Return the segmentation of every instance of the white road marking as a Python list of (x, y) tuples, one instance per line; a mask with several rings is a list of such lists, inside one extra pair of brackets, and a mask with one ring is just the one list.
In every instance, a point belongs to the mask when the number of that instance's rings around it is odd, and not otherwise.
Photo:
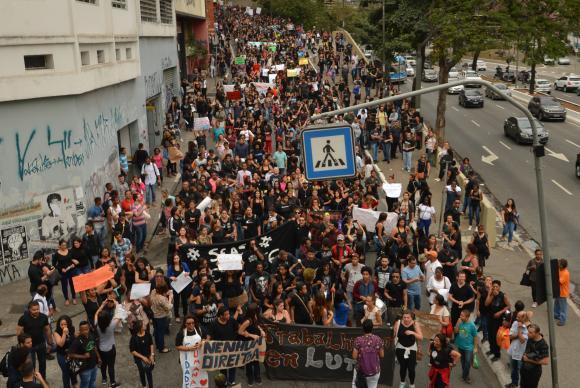
[(456, 111), (458, 112), (459, 110), (457, 107), (453, 106), (451, 108)]
[(559, 183), (553, 179), (551, 181), (558, 187), (562, 190), (567, 194), (571, 196), (573, 195), (572, 192), (571, 192)]
[(479, 125), (476, 121), (472, 120), (471, 121), (472, 123), (478, 127), (480, 127), (480, 123)]
[(495, 105), (495, 106), (503, 110), (505, 110), (505, 108), (500, 105), (496, 104)]
[(565, 141), (570, 144), (580, 149), (580, 145), (579, 145), (574, 142), (567, 139)]
[(557, 153), (553, 151), (546, 147), (544, 147), (545, 149), (548, 153), (548, 155), (560, 160), (568, 163), (569, 161), (567, 157), (562, 153)]
[(486, 146), (482, 146), (482, 148), (490, 155), (484, 156), (482, 155), (481, 159), (482, 161), (483, 162), (490, 165), (491, 166), (493, 166), (493, 162), (498, 159), (500, 158), (487, 147)]
[(505, 147), (506, 149), (511, 150), (511, 147), (504, 143), (503, 141), (499, 141), (499, 143)]

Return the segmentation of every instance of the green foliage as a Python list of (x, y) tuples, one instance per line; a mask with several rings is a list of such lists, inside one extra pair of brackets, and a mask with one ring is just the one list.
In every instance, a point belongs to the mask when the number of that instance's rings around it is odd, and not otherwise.
[(314, 26), (326, 30), (333, 30), (336, 26), (336, 21), (331, 16), (327, 7), (325, 7), (323, 0), (260, 0), (259, 3), (265, 13), (290, 19), (297, 23), (305, 26), (305, 28), (310, 29)]

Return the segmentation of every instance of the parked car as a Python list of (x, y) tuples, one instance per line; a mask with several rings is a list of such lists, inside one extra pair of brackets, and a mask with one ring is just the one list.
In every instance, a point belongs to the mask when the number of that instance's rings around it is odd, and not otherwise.
[(477, 71), (487, 71), (487, 65), (485, 61), (481, 60), (477, 60)]
[(512, 83), (515, 82), (516, 77), (514, 71), (510, 70), (502, 73), (502, 79), (504, 82), (508, 82)]
[[(476, 71), (471, 70), (467, 70), (465, 73), (465, 80), (472, 80), (474, 79), (481, 80), (481, 78)], [(474, 88), (479, 88), (483, 85), (479, 84), (466, 84), (465, 86), (469, 88), (476, 87)]]
[(449, 71), (448, 79), (454, 78), (458, 78), (459, 76), (459, 72), (457, 68), (456, 67), (452, 67)]
[(576, 176), (576, 177), (580, 179), (580, 152), (578, 155), (577, 153), (577, 158), (575, 166)]
[(543, 64), (546, 65), (555, 65), (555, 61), (554, 59), (547, 56), (544, 56)]
[(502, 83), (498, 83), (493, 85), (495, 86), (495, 87), (501, 90), (501, 94), (499, 94), (490, 88), (486, 88), (485, 95), (485, 97), (489, 97), (493, 100), (499, 99), (501, 100), (505, 99), (506, 95), (511, 97), (512, 94), (510, 89), (508, 89), (507, 85), (506, 85)]
[[(519, 143), (526, 144), (533, 144), (533, 139), (532, 128), (529, 119), (526, 117), (508, 117), (504, 122), (504, 134)], [(546, 144), (549, 139), (549, 133), (542, 124), (538, 120), (534, 119), (538, 135), (538, 139), (541, 144)]]
[(482, 95), (480, 91), (475, 89), (464, 89), (459, 92), (459, 105), (466, 107), (472, 106), (475, 107), (484, 107), (484, 100)]
[(405, 56), (405, 59), (408, 65), (409, 64), (411, 66), (416, 66), (416, 58), (413, 56)]
[(411, 66), (407, 65), (406, 70), (407, 76), (413, 77), (414, 75), (415, 77), (415, 69)]
[(551, 82), (545, 79), (536, 79), (535, 81), (535, 85), (534, 87), (535, 91), (550, 94), (551, 92)]
[(435, 70), (431, 69), (426, 69), (423, 71), (423, 75), (422, 80), (425, 82), (437, 82), (438, 80), (438, 74)]
[(528, 110), (536, 117), (541, 121), (548, 119), (557, 119), (565, 122), (566, 116), (566, 110), (562, 106), (559, 101), (554, 98), (550, 96), (534, 96), (530, 101), (528, 105)]
[(573, 74), (561, 77), (554, 83), (554, 88), (557, 90), (562, 90), (566, 92), (573, 90), (577, 90), (580, 86), (580, 76)]
[(560, 65), (570, 65), (571, 63), (570, 59), (567, 57), (560, 57), (559, 59), (558, 57), (557, 63)]

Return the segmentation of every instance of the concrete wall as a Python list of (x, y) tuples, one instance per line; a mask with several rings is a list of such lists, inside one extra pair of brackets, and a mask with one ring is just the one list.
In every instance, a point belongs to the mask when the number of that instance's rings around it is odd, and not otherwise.
[(204, 18), (206, 17), (206, 4), (205, 0), (175, 0), (175, 7), (176, 13), (181, 14), (186, 16), (190, 16)]
[[(0, 153), (3, 167), (0, 171), (0, 285), (25, 276), (29, 258), (37, 248), (55, 246), (59, 237), (68, 238), (73, 234), (82, 232), (86, 216), (86, 210), (96, 196), (102, 196), (105, 182), (114, 182), (119, 171), (117, 141), (117, 131), (129, 125), (133, 131), (145, 127), (145, 107), (133, 103), (141, 98), (136, 80), (114, 86), (73, 97), (58, 97), (0, 104)], [(59, 218), (49, 217), (50, 210), (46, 199), (49, 193), (59, 193), (60, 225), (53, 222)], [(147, 138), (145, 132), (138, 135)]]

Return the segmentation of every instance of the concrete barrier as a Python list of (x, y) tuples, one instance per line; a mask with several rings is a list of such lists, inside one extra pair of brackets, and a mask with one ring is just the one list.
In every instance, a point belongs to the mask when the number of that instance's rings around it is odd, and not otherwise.
[[(496, 224), (497, 211), (490, 200), (489, 200), (484, 193), (481, 203), (480, 219), (480, 223), (485, 226), (485, 232), (487, 233), (490, 244), (490, 246), (494, 246), (497, 237)], [(462, 173), (457, 174), (457, 181), (459, 185), (463, 190), (467, 181), (467, 177)], [(464, 196), (468, 194), (464, 192)]]
[(340, 33), (342, 33), (345, 38), (346, 38), (347, 42), (351, 44), (355, 53), (361, 58), (362, 58), (368, 66), (369, 62), (369, 59), (365, 57), (364, 52), (359, 46), (357, 42), (353, 39), (352, 35), (347, 31), (341, 28), (337, 29), (339, 30), (333, 32), (333, 37), (336, 42), (336, 36)]

